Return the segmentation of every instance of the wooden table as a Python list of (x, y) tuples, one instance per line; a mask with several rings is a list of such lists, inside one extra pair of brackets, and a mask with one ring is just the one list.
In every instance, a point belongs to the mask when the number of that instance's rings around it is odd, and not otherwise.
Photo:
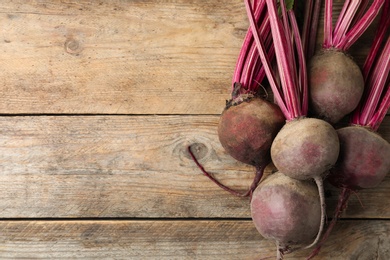
[[(0, 65), (1, 69), (0, 124), (0, 259), (242, 259), (275, 258), (275, 245), (258, 234), (250, 220), (249, 199), (232, 197), (205, 178), (186, 152), (188, 145), (193, 145), (200, 162), (225, 184), (244, 191), (250, 185), (254, 170), (230, 158), (220, 146), (216, 132), (219, 116), (229, 95), (232, 74), (240, 47), (248, 25), (243, 2), (239, 0), (109, 1), (61, 0), (45, 1), (9, 1), (0, 2)], [(350, 200), (349, 207), (317, 259), (390, 259), (390, 176), (378, 188), (360, 192)], [(372, 32), (367, 32), (365, 39), (352, 48), (351, 53), (361, 65), (368, 48)], [(337, 189), (327, 187), (328, 207), (331, 211), (337, 198)], [(390, 141), (390, 115), (378, 131)], [(306, 250), (289, 255), (285, 259), (303, 259), (311, 251)]]

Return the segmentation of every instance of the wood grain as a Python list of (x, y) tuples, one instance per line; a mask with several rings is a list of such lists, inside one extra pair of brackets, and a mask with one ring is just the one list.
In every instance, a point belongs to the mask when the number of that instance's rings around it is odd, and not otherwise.
[[(225, 184), (239, 190), (247, 190), (253, 177), (253, 168), (237, 162), (226, 154), (219, 143), (216, 131), (218, 119), (229, 93), (235, 62), (248, 25), (243, 2), (239, 0), (143, 0), (109, 0), (105, 1), (73, 0), (33, 1), (5, 0), (0, 2), (0, 21), (2, 33), (0, 39), (0, 259), (275, 259), (275, 244), (260, 237), (250, 220), (249, 199), (235, 197), (220, 189), (203, 175), (190, 158), (186, 148), (190, 145), (202, 164)], [(390, 259), (390, 208), (387, 203), (390, 196), (390, 176), (377, 188), (363, 191), (352, 197), (346, 211), (317, 259)], [(348, 51), (361, 67), (371, 43), (374, 26)], [(328, 217), (332, 215), (339, 191), (327, 184)], [(379, 131), (390, 142), (390, 115)], [(288, 254), (284, 259), (304, 259), (311, 250)], [(341, 9), (342, 0), (334, 0), (335, 12)], [(265, 174), (269, 174), (275, 169), (270, 165)], [(321, 28), (318, 37), (320, 46), (322, 35)]]
[[(235, 161), (226, 154), (219, 143), (216, 131), (218, 116), (18, 116), (14, 117), (0, 117), (0, 198), (0, 218), (92, 217), (218, 217), (236, 218), (249, 217), (248, 199), (237, 198), (223, 191), (205, 177), (190, 158), (187, 152), (187, 146), (192, 145), (197, 156), (202, 164), (224, 183), (237, 189), (244, 190), (248, 188), (253, 177), (253, 169)], [(390, 218), (390, 208), (381, 198), (390, 196), (390, 175), (378, 188), (359, 192), (359, 197), (364, 206), (363, 210), (357, 197), (352, 198), (345, 216), (353, 218)], [(390, 117), (387, 117), (379, 131), (390, 141)], [(337, 189), (331, 189), (329, 208), (334, 205), (337, 194)]]
[[(0, 259), (142, 259), (246, 259), (250, 260), (259, 259), (274, 259), (276, 251), (273, 241), (264, 240), (254, 227), (251, 221), (201, 220), (195, 221), (150, 221), (137, 220), (133, 221), (16, 221), (0, 222)], [(390, 241), (390, 221), (341, 221), (323, 248), (317, 259), (353, 260), (360, 259), (388, 259), (390, 255), (389, 245)], [(309, 254), (311, 250), (303, 250), (286, 255), (285, 259), (303, 259)]]
[(220, 113), (224, 106), (231, 83), (232, 74), (243, 36), (247, 28), (243, 2), (238, 0), (220, 1), (186, 1), (182, 0), (140, 1), (92, 1), (84, 0), (61, 1), (57, 0), (48, 2), (24, 1), (2, 1), (0, 5), (0, 21), (2, 32), (0, 43), (1, 52), (0, 56), (1, 78), (0, 113), (6, 114), (25, 113), (56, 113), (77, 114), (81, 113), (128, 114), (201, 114)]

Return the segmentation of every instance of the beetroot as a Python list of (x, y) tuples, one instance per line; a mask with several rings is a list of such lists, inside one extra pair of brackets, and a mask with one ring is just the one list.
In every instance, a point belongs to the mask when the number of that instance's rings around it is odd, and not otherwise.
[[(354, 125), (338, 129), (337, 131), (340, 141), (340, 155), (335, 167), (331, 169), (330, 173), (327, 178), (331, 184), (341, 189), (338, 201), (333, 218), (317, 247), (313, 251), (307, 259), (310, 259), (317, 255), (329, 236), (339, 218), (346, 208), (349, 198), (351, 194), (361, 189), (374, 188), (380, 184), (385, 177), (390, 171), (390, 144), (371, 129), (362, 126)], [(388, 91), (389, 95), (390, 98), (390, 91)], [(388, 107), (390, 104), (388, 101)]]
[(278, 246), (278, 254), (282, 255), (292, 250), (294, 250), (290, 247), (300, 247), (308, 244), (313, 240), (317, 233), (321, 220), (321, 207), (317, 189), (314, 183), (309, 181), (303, 181), (290, 178), (280, 172), (278, 172), (266, 178), (254, 191), (251, 203), (251, 215), (255, 226), (261, 235), (266, 238), (275, 240)]
[(227, 107), (220, 118), (218, 129), (218, 134), (220, 142), (224, 148), (231, 156), (239, 161), (252, 165), (264, 165), (268, 164), (270, 159), (269, 152), (273, 139), (284, 124), (285, 119), (278, 106), (260, 98), (253, 98), (243, 102), (238, 105)]
[(357, 106), (363, 93), (364, 87), (364, 82), (361, 70), (355, 62), (344, 53), (335, 49), (324, 50), (317, 54), (312, 58), (308, 68), (309, 74), (310, 98), (310, 108), (313, 113), (319, 117), (331, 123), (335, 123), (339, 121), (346, 115), (353, 111)]
[(363, 75), (361, 71), (354, 61), (345, 54), (348, 50), (359, 38), (372, 22), (379, 12), (385, 0), (374, 0), (370, 7), (365, 11), (368, 1), (345, 1), (343, 8), (334, 27), (332, 24), (332, 16), (333, 0), (325, 0), (324, 33), (323, 50), (312, 58), (308, 70), (310, 93), (310, 107), (314, 115), (327, 121), (333, 124), (337, 122), (356, 108), (363, 93), (364, 85)]
[(322, 120), (311, 118), (298, 119), (288, 122), (277, 135), (271, 147), (271, 154), (272, 160), (276, 168), (290, 177), (302, 180), (314, 178), (319, 174), (324, 174), (336, 163), (339, 153), (339, 140), (335, 129), (328, 123)]
[(379, 185), (379, 184), (390, 171), (390, 144), (376, 133), (366, 128), (359, 126), (350, 126), (336, 130), (341, 141), (341, 151), (339, 159), (328, 178), (329, 182), (338, 187), (356, 190), (368, 188), (373, 188)]

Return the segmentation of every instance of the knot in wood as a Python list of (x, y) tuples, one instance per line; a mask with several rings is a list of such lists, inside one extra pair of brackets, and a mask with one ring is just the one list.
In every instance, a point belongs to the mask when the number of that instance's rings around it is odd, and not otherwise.
[(81, 46), (80, 42), (74, 39), (68, 39), (65, 41), (64, 48), (65, 46), (65, 51), (70, 54), (75, 55), (76, 55), (80, 54), (82, 50), (82, 46)]
[(192, 152), (198, 160), (199, 160), (205, 157), (208, 153), (208, 149), (206, 145), (202, 143), (194, 143), (190, 145), (190, 148)]

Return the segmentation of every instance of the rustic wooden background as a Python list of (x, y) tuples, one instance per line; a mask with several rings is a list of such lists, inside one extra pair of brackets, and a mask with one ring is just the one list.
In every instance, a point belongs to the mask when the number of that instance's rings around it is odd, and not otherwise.
[[(248, 25), (242, 0), (134, 0), (88, 1), (84, 0), (20, 1), (5, 1), (0, 2), (0, 115), (0, 259), (9, 259), (244, 259), (275, 258), (275, 245), (261, 237), (251, 223), (248, 199), (234, 197), (221, 190), (202, 175), (185, 150), (192, 144), (201, 163), (227, 185), (244, 190), (249, 187), (254, 170), (231, 159), (219, 144), (216, 132), (219, 115), (229, 94), (231, 78), (239, 50)], [(390, 259), (390, 176), (378, 188), (360, 192), (350, 200), (349, 207), (317, 259)], [(350, 51), (361, 65), (368, 50), (372, 31)], [(388, 115), (379, 131), (390, 142), (390, 117)], [(337, 196), (337, 190), (327, 187), (328, 207), (331, 211)], [(285, 259), (302, 259), (310, 252), (306, 250), (289, 255)]]

